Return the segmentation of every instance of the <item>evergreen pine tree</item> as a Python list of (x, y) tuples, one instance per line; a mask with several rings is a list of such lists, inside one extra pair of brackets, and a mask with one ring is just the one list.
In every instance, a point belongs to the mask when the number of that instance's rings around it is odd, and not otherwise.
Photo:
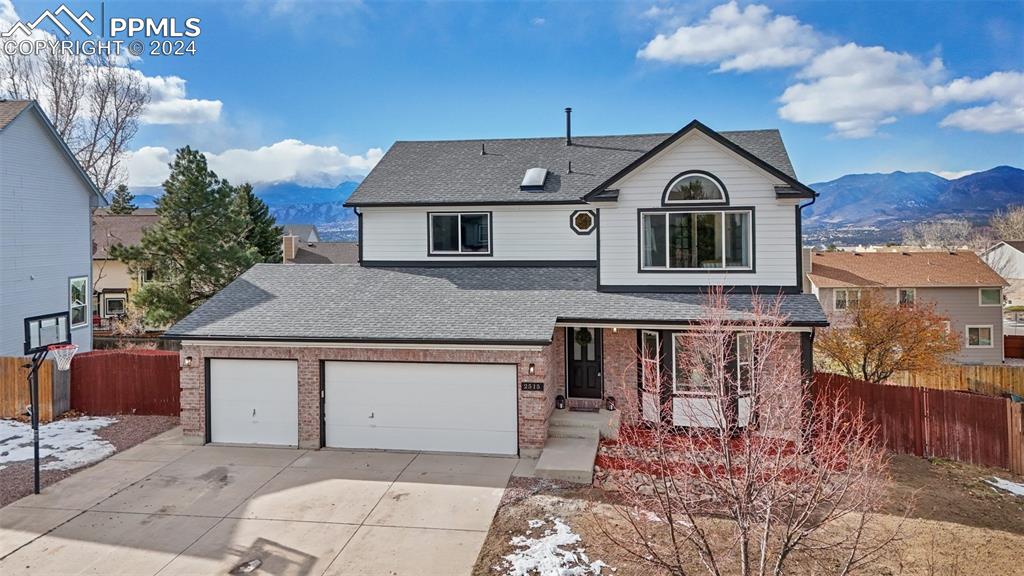
[(205, 155), (186, 146), (177, 151), (169, 176), (163, 184), (164, 192), (157, 205), (158, 222), (146, 230), (139, 244), (131, 247), (115, 246), (111, 251), (114, 257), (127, 263), (133, 272), (149, 269), (157, 271), (155, 279), (145, 284), (133, 298), (133, 304), (144, 310), (147, 323), (158, 325), (176, 322), (227, 285), (259, 259), (259, 252), (243, 239), (250, 219), (237, 200), (236, 189), (209, 170)]
[(237, 187), (237, 200), (240, 205), (240, 209), (248, 216), (248, 226), (244, 237), (247, 243), (259, 252), (259, 262), (274, 263), (282, 262), (282, 241), (283, 227), (276, 225), (276, 220), (269, 212), (269, 208), (259, 197), (254, 194), (252, 186), (247, 183)]
[(123, 215), (132, 213), (138, 208), (134, 203), (134, 195), (130, 192), (125, 184), (119, 184), (116, 188), (111, 200), (109, 208), (109, 213)]

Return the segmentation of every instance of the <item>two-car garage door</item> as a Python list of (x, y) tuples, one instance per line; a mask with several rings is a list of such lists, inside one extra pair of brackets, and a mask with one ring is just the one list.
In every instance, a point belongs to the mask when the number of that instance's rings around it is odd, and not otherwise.
[[(324, 362), (323, 403), (325, 445), (329, 447), (499, 454), (517, 454), (516, 365), (336, 361)], [(258, 444), (292, 446), (298, 443), (298, 395), (297, 362), (288, 360), (210, 359), (209, 394), (210, 441), (221, 443)]]
[(517, 454), (517, 420), (516, 369), (515, 365), (381, 362), (327, 362), (324, 371), (325, 444), (329, 447), (390, 449), (499, 454)]

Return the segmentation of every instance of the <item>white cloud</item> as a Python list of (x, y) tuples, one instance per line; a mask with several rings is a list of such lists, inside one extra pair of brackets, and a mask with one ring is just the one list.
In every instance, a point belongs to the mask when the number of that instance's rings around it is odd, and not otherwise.
[(546, 23), (546, 19), (542, 17), (535, 17), (531, 19), (531, 24), (536, 27), (541, 27), (545, 25)]
[(940, 122), (940, 126), (990, 133), (1013, 132), (1024, 133), (1024, 72), (993, 72), (980, 80), (967, 77), (958, 79), (945, 86), (939, 86), (934, 89), (936, 98), (941, 101), (962, 102), (989, 101), (987, 105), (970, 107), (958, 110), (948, 115)]
[(939, 124), (943, 127), (955, 127), (963, 130), (990, 133), (999, 133), (1011, 131), (1018, 133), (1024, 133), (1024, 104), (1009, 105), (996, 102), (985, 106), (972, 107), (956, 111), (946, 116)]
[(142, 122), (149, 124), (189, 124), (208, 123), (217, 121), (220, 115), (223, 103), (219, 100), (186, 99), (186, 80), (176, 76), (160, 76), (148, 77), (142, 76), (150, 92), (150, 100), (142, 116)]
[(943, 78), (944, 68), (941, 59), (935, 58), (927, 65), (909, 54), (891, 52), (881, 47), (865, 47), (850, 43), (845, 45), (834, 47), (816, 56), (797, 76), (801, 80), (786, 89), (780, 99), (783, 105), (779, 110), (780, 116), (786, 120), (805, 123), (830, 123), (838, 136), (853, 138), (861, 138), (874, 135), (879, 126), (896, 122), (895, 113), (921, 114), (937, 104), (931, 87)]
[[(744, 72), (764, 68), (790, 67), (808, 61), (814, 54), (820, 39), (812, 28), (789, 16), (774, 16), (767, 6), (753, 4), (742, 8), (734, 1), (713, 8), (705, 19), (693, 25), (679, 27), (671, 35), (659, 34), (637, 53), (643, 59), (688, 64), (718, 64), (718, 71), (737, 71)], [(654, 6), (643, 14), (650, 19), (667, 9)]]
[[(304, 143), (298, 140), (290, 139), (255, 149), (229, 149), (218, 154), (205, 153), (210, 168), (220, 176), (235, 184), (245, 182), (258, 183), (293, 182), (301, 185), (329, 187), (336, 186), (349, 174), (369, 172), (384, 154), (381, 148), (371, 148), (363, 155), (350, 155), (342, 153), (336, 146), (320, 146)], [(168, 175), (168, 164), (173, 158), (173, 151), (163, 147), (143, 147), (130, 154), (127, 163), (129, 185), (135, 187), (160, 185)]]
[(930, 172), (948, 180), (953, 180), (972, 174), (979, 172), (979, 170), (964, 170), (960, 171), (932, 171)]

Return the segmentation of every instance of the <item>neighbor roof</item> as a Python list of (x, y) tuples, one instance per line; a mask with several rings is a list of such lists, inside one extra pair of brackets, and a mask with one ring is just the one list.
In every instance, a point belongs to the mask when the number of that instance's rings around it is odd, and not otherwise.
[(358, 244), (354, 242), (320, 242), (309, 244), (301, 242), (297, 244), (295, 257), (288, 261), (297, 264), (354, 264), (358, 262), (359, 256)]
[(2, 129), (15, 119), (21, 112), (32, 104), (32, 101), (24, 100), (0, 100), (0, 129)]
[(94, 213), (92, 234), (93, 242), (93, 259), (109, 259), (109, 249), (115, 245), (133, 246), (139, 244), (145, 230), (160, 220), (154, 209), (138, 208), (131, 214), (126, 215), (112, 214), (106, 209), (99, 209)]
[(992, 287), (1006, 285), (1005, 281), (972, 251), (945, 252), (933, 251), (907, 252), (838, 252), (817, 252), (812, 254), (809, 280), (819, 287)]
[[(544, 138), (432, 141), (399, 141), (394, 144), (346, 202), (346, 206), (391, 205), (426, 205), (532, 203), (575, 203), (663, 144), (679, 137), (685, 131), (696, 128), (723, 139), (754, 157), (798, 186), (795, 174), (779, 132), (775, 129), (716, 133), (695, 121), (677, 133), (644, 134), (613, 136), (573, 136), (571, 146), (566, 146), (564, 138)], [(534, 167), (545, 167), (549, 172), (541, 191), (520, 190), (525, 171)]]
[[(683, 324), (700, 319), (705, 311), (705, 294), (613, 293), (597, 292), (595, 268), (555, 267), (529, 268), (375, 268), (352, 265), (286, 265), (258, 264), (166, 332), (168, 339), (230, 339), (304, 341), (517, 343), (544, 344), (550, 341), (557, 321)], [(782, 295), (782, 311), (792, 325), (822, 326), (828, 323), (815, 296), (808, 294)], [(750, 320), (753, 295), (729, 295), (734, 321)]]
[(285, 235), (294, 235), (300, 237), (301, 241), (306, 241), (312, 232), (317, 232), (319, 237), (318, 229), (313, 224), (287, 224), (283, 226)]

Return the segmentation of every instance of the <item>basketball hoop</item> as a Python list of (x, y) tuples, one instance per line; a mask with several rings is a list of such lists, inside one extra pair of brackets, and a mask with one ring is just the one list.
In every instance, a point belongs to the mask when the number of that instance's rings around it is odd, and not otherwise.
[(71, 362), (79, 347), (78, 345), (72, 344), (58, 344), (49, 346), (48, 350), (55, 362), (57, 370), (62, 371), (70, 370)]

